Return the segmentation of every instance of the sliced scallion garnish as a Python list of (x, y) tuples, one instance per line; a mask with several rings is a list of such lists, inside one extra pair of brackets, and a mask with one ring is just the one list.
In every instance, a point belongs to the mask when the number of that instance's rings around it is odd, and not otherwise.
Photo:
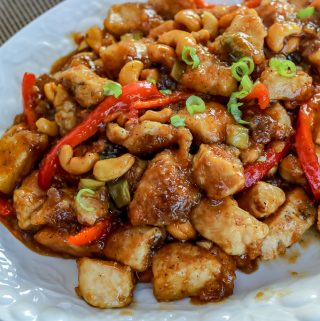
[(197, 96), (193, 95), (189, 97), (186, 102), (186, 107), (188, 111), (191, 115), (195, 113), (200, 113), (204, 112), (206, 107), (205, 103), (202, 98), (201, 98)]
[(120, 84), (116, 82), (108, 82), (103, 88), (103, 92), (105, 96), (114, 96), (115, 98), (119, 98), (121, 96), (122, 92), (122, 88)]
[(84, 188), (79, 191), (76, 197), (76, 200), (80, 207), (89, 212), (91, 212), (95, 210), (94, 208), (90, 207), (88, 207), (83, 203), (82, 198), (83, 194), (87, 194), (91, 196), (95, 195), (95, 192), (93, 190), (86, 188)]
[(253, 83), (249, 76), (247, 75), (243, 76), (243, 77), (240, 82), (240, 87), (241, 91), (246, 91), (244, 92), (250, 93), (252, 89), (253, 85)]
[(157, 83), (155, 79), (151, 77), (149, 77), (145, 80), (155, 85), (157, 85)]
[(190, 46), (184, 46), (182, 52), (182, 60), (188, 65), (192, 66), (192, 70), (193, 69), (197, 68), (200, 64), (200, 59), (197, 54), (196, 51), (196, 49)]
[(310, 17), (311, 16), (315, 13), (315, 8), (313, 6), (310, 6), (303, 8), (300, 10), (299, 10), (297, 14), (297, 18), (301, 19), (305, 19)]
[(168, 89), (164, 89), (166, 90), (160, 90), (160, 94), (161, 93), (164, 95), (171, 95), (172, 93), (172, 91)]
[(185, 123), (185, 118), (183, 118), (178, 115), (175, 115), (170, 118), (170, 120), (171, 124), (175, 127), (177, 128), (181, 127), (185, 127), (186, 126)]
[(275, 58), (271, 58), (269, 62), (269, 66), (273, 69), (274, 69), (281, 75), (288, 78), (294, 77), (296, 74), (296, 66), (292, 61), (288, 60), (284, 60)]

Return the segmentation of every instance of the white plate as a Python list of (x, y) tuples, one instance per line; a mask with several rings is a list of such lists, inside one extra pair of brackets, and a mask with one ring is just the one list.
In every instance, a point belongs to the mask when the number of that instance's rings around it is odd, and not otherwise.
[[(0, 225), (0, 321), (79, 321), (104, 320), (163, 321), (167, 320), (186, 321), (200, 320), (205, 321), (262, 321), (266, 320), (281, 321), (320, 321), (320, 241), (314, 242), (305, 249), (297, 245), (288, 252), (287, 259), (283, 258), (267, 264), (261, 264), (258, 271), (249, 276), (238, 272), (234, 295), (223, 303), (200, 306), (191, 305), (188, 300), (171, 303), (157, 303), (153, 297), (151, 287), (147, 285), (138, 285), (133, 305), (123, 310), (99, 310), (90, 307), (76, 296), (74, 289), (77, 284), (77, 274), (75, 261), (40, 256), (27, 249), (8, 232), (4, 227)], [(0, 133), (10, 126), (15, 114), (21, 112), (20, 83), (23, 73), (27, 71), (39, 74), (48, 71), (51, 64), (60, 56), (69, 52), (73, 47), (68, 34), (74, 31), (83, 31), (91, 25), (101, 25), (108, 7), (115, 0), (67, 0), (38, 19), (20, 32), (0, 48)], [(288, 256), (296, 256), (298, 250), (301, 254), (295, 264), (288, 263)], [(294, 278), (290, 272), (299, 272)]]

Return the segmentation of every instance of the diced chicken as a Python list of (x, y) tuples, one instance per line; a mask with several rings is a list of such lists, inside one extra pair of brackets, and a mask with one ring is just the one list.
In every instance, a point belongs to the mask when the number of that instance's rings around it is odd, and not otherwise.
[(101, 249), (99, 248), (97, 244), (94, 244), (86, 246), (76, 246), (69, 243), (67, 239), (69, 235), (65, 230), (61, 230), (50, 227), (45, 227), (35, 234), (34, 238), (38, 243), (56, 253), (69, 256), (80, 257), (86, 257), (95, 255), (101, 255), (102, 253)]
[(291, 154), (290, 154), (282, 160), (280, 164), (279, 170), (281, 177), (290, 183), (303, 185), (307, 184), (306, 176), (305, 175), (303, 170), (297, 157)]
[(219, 245), (228, 255), (241, 255), (245, 254), (249, 255), (252, 260), (261, 254), (261, 245), (268, 232), (268, 226), (261, 222), (239, 207), (236, 201), (229, 197), (219, 202), (215, 201), (211, 201), (207, 199), (203, 199), (197, 207), (192, 210), (191, 217), (193, 225), (200, 234), (207, 239), (212, 241)]
[(104, 64), (104, 68), (111, 73), (116, 77), (119, 73), (123, 66), (128, 62), (132, 60), (139, 60), (143, 62), (147, 59), (148, 54), (147, 45), (149, 40), (147, 40), (144, 38), (138, 41), (131, 38), (129, 38), (116, 43), (111, 45), (107, 47), (101, 47), (100, 51), (100, 55), (102, 60)]
[(44, 225), (49, 225), (55, 227), (63, 227), (67, 226), (71, 223), (76, 223), (76, 216), (74, 210), (72, 206), (75, 193), (73, 189), (66, 188), (58, 190), (52, 186), (47, 192), (47, 198), (43, 205), (36, 211), (31, 214), (31, 224), (35, 226)]
[(203, 301), (219, 301), (233, 293), (233, 284), (235, 277), (235, 267), (232, 261), (220, 260), (219, 256), (212, 254), (209, 250), (187, 243), (172, 243), (165, 246), (157, 252), (153, 260), (152, 268), (154, 277), (153, 282), (154, 290), (154, 294), (158, 301), (171, 301), (181, 299), (187, 297), (196, 297)]
[(222, 199), (228, 196), (236, 193), (243, 189), (245, 183), (244, 170), (241, 162), (237, 157), (236, 153), (237, 149), (223, 145), (206, 145), (202, 144), (198, 152), (194, 157), (193, 162), (193, 176), (195, 181), (199, 187), (205, 190), (209, 198), (216, 199)]
[(312, 95), (313, 91), (312, 81), (312, 77), (303, 71), (297, 71), (296, 76), (290, 78), (282, 76), (275, 70), (270, 68), (266, 68), (266, 70), (261, 74), (260, 81), (267, 87), (269, 92), (269, 96), (271, 100), (287, 100), (304, 101), (308, 99)]
[(149, 0), (148, 2), (159, 14), (168, 18), (172, 18), (175, 14), (181, 10), (190, 8), (192, 9), (196, 9), (195, 1), (191, 0)]
[(255, 14), (240, 14), (235, 16), (230, 25), (222, 35), (216, 39), (212, 47), (213, 52), (227, 60), (230, 55), (236, 59), (239, 59), (244, 56), (248, 56), (252, 58), (257, 65), (264, 61), (264, 53), (263, 49), (264, 43), (264, 39), (267, 35), (266, 29), (263, 24), (260, 17)]
[(218, 60), (215, 56), (210, 53), (204, 48), (198, 46), (197, 53), (201, 62), (198, 68), (193, 69), (190, 65), (182, 76), (180, 83), (184, 86), (195, 91), (212, 95), (229, 96), (235, 91), (237, 90), (237, 83), (232, 75), (230, 67), (229, 67)]
[(178, 113), (181, 117), (185, 118), (185, 122), (187, 127), (191, 132), (195, 140), (199, 144), (203, 143), (205, 144), (209, 144), (221, 142), (224, 142), (226, 138), (226, 126), (229, 124), (233, 124), (234, 122), (233, 118), (223, 105), (214, 102), (206, 103), (206, 109), (203, 113), (199, 113), (192, 115), (185, 109), (183, 109)]
[(253, 163), (258, 160), (259, 157), (262, 156), (264, 150), (264, 146), (263, 144), (259, 144), (250, 139), (249, 142), (249, 147), (240, 151), (240, 158), (243, 164)]
[(260, 181), (256, 185), (245, 191), (237, 199), (238, 203), (241, 208), (247, 211), (252, 215), (257, 218), (263, 218), (268, 216), (276, 211), (285, 201), (285, 194), (282, 189), (267, 183)]
[(132, 202), (129, 207), (129, 217), (133, 225), (154, 225), (158, 226), (167, 225), (174, 222), (185, 222), (188, 218), (191, 208), (196, 205), (199, 199), (199, 193), (197, 189), (191, 182), (188, 171), (180, 166), (179, 161), (174, 153), (168, 150), (159, 154), (150, 162), (149, 166), (141, 180), (136, 191)]
[(104, 23), (106, 29), (113, 34), (119, 36), (129, 32), (142, 31), (147, 34), (149, 30), (157, 26), (162, 22), (162, 18), (158, 16), (154, 9), (150, 6), (142, 3), (125, 3), (123, 4), (116, 4), (111, 7), (105, 20)]
[(77, 216), (77, 219), (80, 224), (89, 225), (94, 225), (98, 220), (107, 216), (108, 214), (108, 205), (107, 192), (104, 187), (96, 191), (94, 195), (82, 194), (81, 201), (84, 206), (89, 209), (95, 209), (93, 210), (88, 210), (84, 208), (74, 199), (72, 205), (74, 209)]
[(151, 264), (152, 250), (163, 241), (165, 235), (163, 231), (156, 227), (136, 227), (126, 226), (118, 229), (109, 235), (105, 243), (104, 253), (107, 258), (115, 260), (129, 266), (136, 271), (141, 272), (146, 271)]
[(14, 191), (13, 200), (13, 204), (17, 215), (18, 223), (19, 227), (23, 230), (27, 230), (32, 229), (35, 227), (31, 222), (31, 218), (32, 214), (40, 209), (43, 205), (45, 201), (46, 197), (46, 192), (41, 189), (38, 185), (38, 172), (36, 171), (23, 180), (21, 187)]
[(134, 164), (131, 168), (125, 175), (126, 180), (127, 179), (130, 189), (131, 192), (134, 193), (144, 173), (147, 168), (148, 164), (148, 162), (140, 159), (138, 158), (137, 157)]
[(103, 90), (104, 85), (108, 82), (108, 80), (99, 76), (90, 69), (82, 65), (77, 65), (66, 70), (61, 73), (60, 78), (63, 85), (73, 93), (77, 102), (83, 107), (88, 108), (96, 105), (104, 99)]
[(46, 135), (28, 130), (22, 125), (16, 125), (6, 132), (0, 140), (0, 192), (6, 194), (10, 194), (23, 177), (28, 174), (48, 145), (48, 139)]
[(97, 260), (95, 259), (83, 258), (78, 260), (79, 280), (79, 286), (77, 290), (78, 293), (86, 302), (95, 307), (102, 308), (119, 308), (127, 306), (131, 303), (133, 298), (134, 282), (132, 273), (130, 267), (124, 266), (116, 262)]
[(265, 221), (269, 228), (269, 232), (262, 245), (262, 258), (265, 260), (270, 260), (275, 258), (286, 251), (286, 248), (299, 241), (301, 237), (314, 223), (316, 219), (316, 209), (314, 203), (311, 201), (302, 188), (296, 188), (288, 193), (285, 204), (272, 216)]
[(71, 130), (76, 126), (78, 121), (77, 116), (77, 105), (69, 94), (66, 90), (62, 85), (58, 85), (56, 95), (53, 102), (56, 111), (55, 116), (55, 120), (59, 128), (60, 135), (63, 136)]
[(126, 147), (130, 153), (137, 155), (147, 155), (151, 153), (157, 152), (165, 148), (175, 145), (179, 145), (181, 154), (185, 154), (188, 153), (192, 140), (192, 134), (185, 128), (179, 128), (177, 129), (169, 125), (151, 121), (144, 121), (128, 130), (127, 130), (114, 123), (108, 124), (106, 134), (108, 139), (113, 143)]

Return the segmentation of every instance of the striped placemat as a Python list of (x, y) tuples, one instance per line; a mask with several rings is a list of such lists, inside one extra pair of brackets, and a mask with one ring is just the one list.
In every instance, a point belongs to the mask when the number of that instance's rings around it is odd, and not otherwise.
[(0, 45), (1, 45), (18, 31), (31, 21), (58, 3), (63, 0), (0, 0)]

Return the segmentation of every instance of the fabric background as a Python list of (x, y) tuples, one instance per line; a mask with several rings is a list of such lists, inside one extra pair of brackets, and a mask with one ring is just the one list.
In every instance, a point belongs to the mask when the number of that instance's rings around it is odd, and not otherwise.
[(33, 20), (38, 16), (63, 0), (0, 0), (0, 46), (8, 39), (26, 25)]

